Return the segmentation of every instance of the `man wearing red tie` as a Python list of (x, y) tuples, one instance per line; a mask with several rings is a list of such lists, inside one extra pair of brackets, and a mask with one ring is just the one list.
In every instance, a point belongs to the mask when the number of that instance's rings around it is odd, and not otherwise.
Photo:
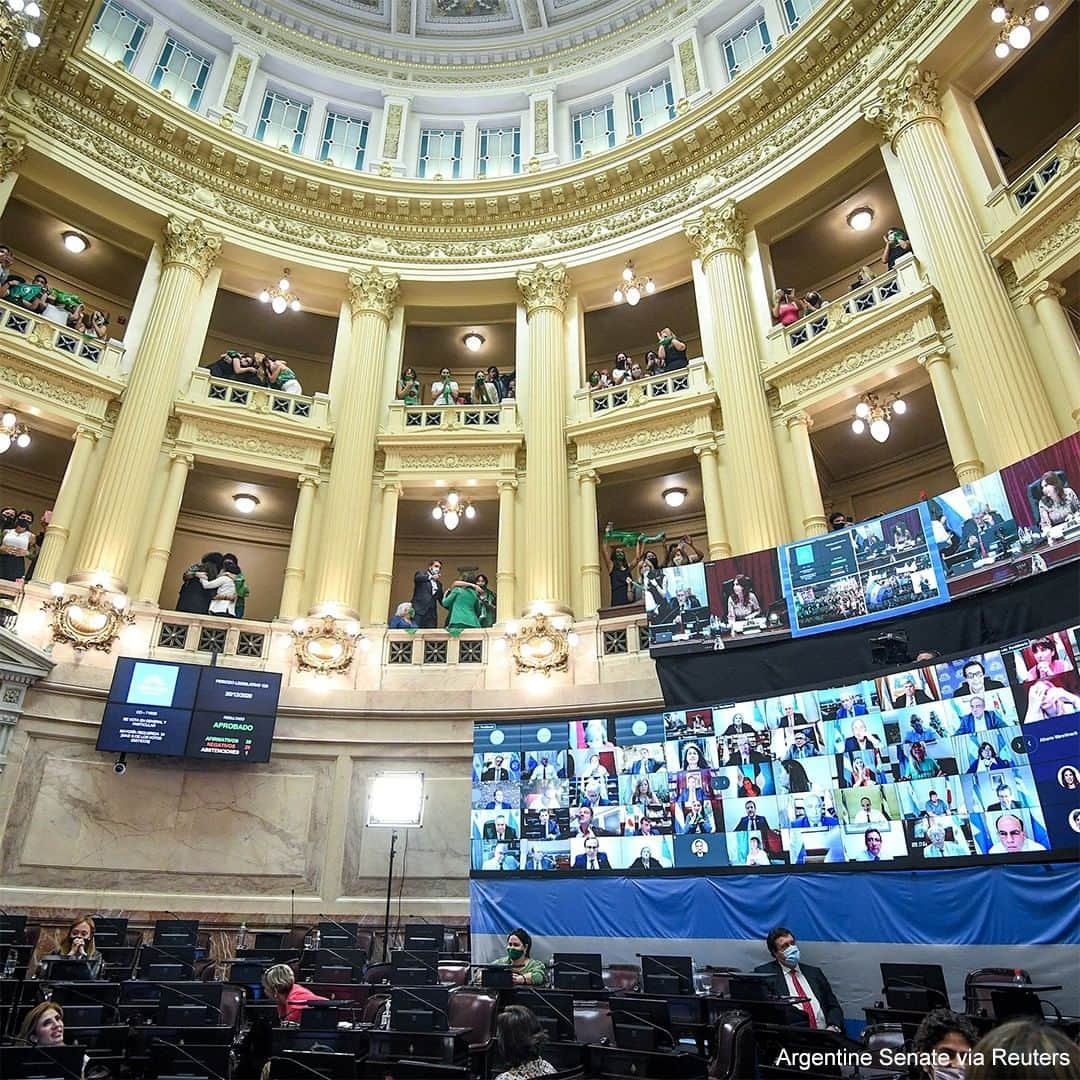
[(804, 1012), (809, 1027), (843, 1031), (844, 1019), (842, 1009), (825, 975), (819, 968), (800, 963), (800, 951), (793, 933), (785, 927), (775, 927), (767, 936), (766, 945), (774, 960), (756, 968), (755, 972), (774, 976), (770, 984), (778, 996), (808, 999), (794, 1006)]

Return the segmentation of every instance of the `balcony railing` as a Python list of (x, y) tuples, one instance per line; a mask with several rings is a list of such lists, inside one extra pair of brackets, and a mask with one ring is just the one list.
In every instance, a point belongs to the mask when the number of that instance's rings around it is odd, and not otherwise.
[(688, 391), (704, 392), (708, 390), (707, 376), (703, 359), (695, 357), (686, 368), (607, 388), (590, 389), (583, 392), (588, 395), (587, 417), (593, 417), (630, 405), (638, 404), (653, 399), (668, 397)]
[(1080, 163), (1080, 125), (1078, 125), (1041, 157), (1009, 186), (1010, 197), (1018, 210), (1024, 210), (1040, 196), (1042, 192), (1071, 167)]
[(902, 296), (913, 292), (922, 286), (915, 258), (909, 255), (898, 262), (895, 269), (876, 278), (869, 284), (853, 291), (849, 295), (832, 300), (816, 311), (785, 327), (774, 326), (769, 334), (769, 362), (774, 363), (827, 333), (846, 326)]
[(0, 337), (19, 337), (29, 344), (51, 353), (58, 353), (79, 364), (102, 375), (114, 378), (120, 377), (124, 346), (120, 341), (104, 340), (72, 330), (39, 314), (33, 313), (6, 301), (0, 300)]
[(256, 414), (285, 417), (308, 426), (329, 428), (328, 395), (318, 393), (312, 396), (294, 394), (212, 377), (207, 369), (200, 368), (193, 371), (185, 397), (188, 401), (245, 410)]
[(438, 431), (456, 431), (519, 432), (519, 424), (515, 399), (505, 399), (497, 405), (408, 405), (398, 402), (392, 403), (389, 408), (389, 415), (386, 434), (405, 434), (422, 431), (429, 434)]

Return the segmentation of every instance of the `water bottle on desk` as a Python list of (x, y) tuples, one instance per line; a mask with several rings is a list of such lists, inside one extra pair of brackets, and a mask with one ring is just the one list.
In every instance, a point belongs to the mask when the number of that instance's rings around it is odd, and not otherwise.
[(247, 932), (246, 921), (241, 923), (238, 932), (237, 945), (237, 949), (240, 950), (247, 948)]
[(9, 947), (6, 952), (2, 973), (2, 977), (6, 979), (14, 977), (16, 969), (17, 954), (15, 947)]

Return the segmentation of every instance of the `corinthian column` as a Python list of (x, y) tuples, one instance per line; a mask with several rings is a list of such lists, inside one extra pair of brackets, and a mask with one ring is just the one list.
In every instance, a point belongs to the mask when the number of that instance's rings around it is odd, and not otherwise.
[(374, 624), (388, 621), (388, 614), (391, 598), (393, 567), (399, 499), (402, 491), (402, 485), (395, 481), (384, 481), (381, 486), (382, 496), (381, 501), (380, 532), (370, 610), (370, 621)]
[[(23, 137), (9, 133), (0, 137), (0, 215), (6, 207), (18, 177), (17, 170), (25, 155), (26, 142)], [(10, 10), (3, 13), (2, 18), (11, 18)], [(2, 47), (0, 47), (0, 58), (2, 58)]]
[(517, 280), (526, 310), (528, 326), (528, 398), (522, 414), (527, 448), (526, 516), (531, 525), (528, 557), (525, 568), (527, 610), (569, 613), (568, 460), (565, 436), (565, 364), (564, 313), (569, 284), (564, 267), (539, 264), (533, 270), (519, 272)]
[(863, 116), (885, 134), (909, 182), (937, 285), (961, 354), (972, 367), (971, 391), (998, 448), (999, 466), (1020, 459), (1053, 442), (1059, 434), (1032, 355), (1007, 294), (983, 246), (981, 233), (948, 148), (942, 119), (937, 76), (910, 63), (896, 78), (880, 83), (877, 100), (863, 106)]
[(382, 370), (390, 318), (399, 294), (399, 277), (373, 267), (350, 270), (348, 299), (351, 319), (347, 350), (335, 357), (335, 367), (344, 363), (344, 372), (335, 372), (335, 431), (332, 460), (323, 513), (323, 544), (317, 572), (313, 614), (333, 614), (357, 618), (360, 599), (362, 561), (370, 504)]
[(719, 355), (714, 366), (717, 376), (733, 493), (729, 504), (747, 508), (736, 524), (739, 547), (744, 551), (774, 547), (788, 539), (780, 467), (762, 378), (759, 347), (744, 268), (745, 219), (733, 200), (728, 200), (685, 223), (684, 229), (703, 266)]
[(305, 473), (297, 478), (298, 494), (284, 576), (283, 587), (279, 607), (279, 617), (283, 619), (293, 619), (300, 613), (300, 597), (306, 570), (315, 495), (319, 480), (317, 476)]
[(504, 623), (514, 618), (517, 613), (515, 603), (517, 570), (515, 554), (516, 536), (515, 524), (517, 480), (504, 477), (496, 482), (499, 494), (498, 547), (496, 573), (497, 605), (497, 622)]
[(151, 509), (147, 506), (153, 474), (172, 404), (178, 369), (187, 335), (189, 311), (196, 300), (202, 284), (216, 261), (223, 240), (220, 234), (209, 232), (200, 221), (170, 217), (165, 226), (162, 270), (142, 343), (131, 371), (93, 505), (90, 511), (71, 581), (79, 584), (101, 579), (113, 590), (125, 591), (140, 519)]
[(798, 412), (786, 418), (801, 495), (801, 519), (806, 536), (817, 536), (827, 532), (827, 523), (820, 490), (820, 486), (809, 435), (812, 419), (804, 412)]
[(598, 612), (601, 601), (601, 567), (598, 535), (596, 490), (600, 481), (594, 469), (584, 469), (578, 472), (582, 563), (581, 567), (582, 581), (582, 618), (589, 618)]
[(717, 447), (715, 442), (711, 442), (695, 447), (694, 452), (699, 459), (706, 524), (707, 538), (710, 561), (729, 557), (732, 553), (724, 508)]

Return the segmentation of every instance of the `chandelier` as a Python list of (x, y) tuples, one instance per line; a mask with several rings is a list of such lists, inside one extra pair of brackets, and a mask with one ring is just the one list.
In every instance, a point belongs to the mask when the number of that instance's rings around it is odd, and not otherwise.
[(458, 527), (462, 516), (471, 520), (476, 516), (476, 511), (470, 500), (462, 498), (455, 490), (450, 490), (447, 495), (436, 504), (432, 511), (433, 518), (437, 521), (441, 521), (447, 530), (452, 531)]
[(995, 49), (995, 55), (1000, 59), (1007, 58), (1012, 50), (1021, 50), (1029, 44), (1032, 38), (1031, 26), (1033, 22), (1045, 22), (1050, 16), (1050, 6), (1044, 2), (1040, 2), (1026, 9), (1022, 14), (1016, 13), (1001, 0), (994, 0), (990, 14), (991, 21), (1001, 27)]
[(882, 400), (877, 394), (869, 393), (863, 395), (855, 409), (855, 418), (852, 422), (852, 430), (857, 436), (868, 430), (871, 437), (880, 444), (886, 442), (891, 435), (891, 422), (893, 413), (903, 415), (907, 409), (906, 403), (899, 394), (891, 394), (887, 400)]
[(28, 48), (37, 48), (42, 42), (37, 26), (37, 21), (43, 15), (37, 0), (7, 0), (1, 9), (4, 16), (0, 21), (0, 25), (7, 23), (4, 31), (12, 30), (17, 34), (21, 34), (22, 41)]
[(632, 260), (628, 260), (621, 274), (621, 280), (614, 290), (613, 299), (616, 304), (626, 302), (632, 306), (637, 306), (643, 294), (652, 294), (655, 290), (655, 285), (651, 277), (647, 277), (643, 280), (638, 277), (633, 265)]
[(27, 425), (19, 420), (13, 412), (7, 411), (0, 418), (0, 454), (7, 452), (13, 444), (20, 448), (25, 448), (31, 443), (31, 437)]
[(257, 298), (264, 303), (269, 303), (273, 311), (277, 314), (281, 314), (288, 310), (296, 312), (301, 310), (300, 298), (291, 289), (290, 270), (285, 267), (282, 277), (275, 286), (262, 290)]

